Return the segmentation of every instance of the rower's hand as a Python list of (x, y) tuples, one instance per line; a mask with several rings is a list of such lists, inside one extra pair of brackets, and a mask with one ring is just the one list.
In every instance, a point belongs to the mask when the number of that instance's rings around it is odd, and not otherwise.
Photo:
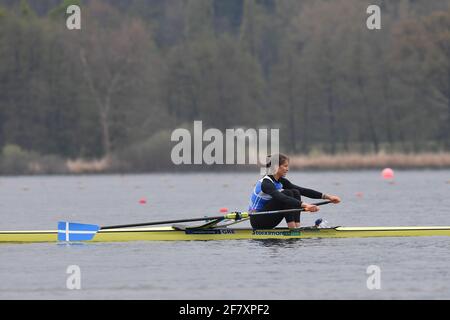
[(310, 212), (315, 212), (319, 211), (319, 207), (315, 205), (304, 203), (302, 203), (302, 207), (305, 211)]
[(331, 203), (336, 204), (340, 203), (341, 201), (341, 200), (338, 196), (332, 195), (327, 195), (326, 199), (331, 201)]

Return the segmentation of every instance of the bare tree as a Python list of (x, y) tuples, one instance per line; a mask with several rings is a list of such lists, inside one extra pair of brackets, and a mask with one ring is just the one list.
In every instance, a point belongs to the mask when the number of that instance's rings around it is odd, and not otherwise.
[(78, 50), (79, 58), (85, 81), (98, 112), (102, 136), (102, 143), (105, 156), (110, 158), (113, 148), (113, 138), (111, 130), (113, 113), (115, 108), (126, 107), (116, 105), (115, 100), (118, 96), (127, 94), (127, 91), (136, 86), (141, 85), (148, 70), (148, 65), (152, 65), (150, 50), (151, 37), (141, 21), (133, 19), (126, 19), (122, 21), (116, 11), (104, 3), (96, 0), (88, 9), (86, 30), (81, 33)]

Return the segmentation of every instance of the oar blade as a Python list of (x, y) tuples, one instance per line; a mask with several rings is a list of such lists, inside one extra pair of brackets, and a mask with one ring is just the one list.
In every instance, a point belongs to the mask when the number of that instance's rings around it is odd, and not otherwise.
[(85, 224), (69, 222), (61, 221), (58, 224), (58, 241), (63, 241), (67, 242), (72, 241), (87, 241), (92, 240), (95, 235), (101, 228), (97, 225)]

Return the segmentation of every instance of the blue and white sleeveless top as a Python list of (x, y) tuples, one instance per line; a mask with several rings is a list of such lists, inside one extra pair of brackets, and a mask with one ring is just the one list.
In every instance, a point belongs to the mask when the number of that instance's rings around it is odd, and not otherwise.
[(275, 186), (278, 191), (282, 191), (283, 189), (282, 183), (272, 179), (272, 178), (267, 175), (266, 175), (256, 183), (255, 187), (251, 196), (249, 207), (249, 211), (261, 211), (267, 202), (271, 200), (272, 196), (269, 195), (264, 193), (261, 189), (262, 182), (266, 179), (269, 179)]

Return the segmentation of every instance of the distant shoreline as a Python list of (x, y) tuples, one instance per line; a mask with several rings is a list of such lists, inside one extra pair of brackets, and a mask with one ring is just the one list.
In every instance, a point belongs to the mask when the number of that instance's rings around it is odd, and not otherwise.
[(348, 170), (377, 169), (389, 167), (400, 169), (446, 169), (450, 168), (450, 152), (442, 152), (440, 153), (426, 153), (412, 154), (394, 153), (388, 154), (384, 153), (372, 154), (365, 154), (367, 155), (352, 153), (347, 154), (329, 155), (301, 156), (292, 156), (290, 162), (291, 168), (299, 169), (324, 170)]
[[(55, 175), (118, 174), (172, 173), (206, 172), (253, 172), (260, 169), (260, 166), (254, 165), (172, 165), (169, 159), (162, 163), (152, 164), (138, 170), (133, 170), (128, 168), (137, 168), (131, 163), (121, 164), (112, 158), (91, 160), (87, 159), (48, 161), (45, 156), (39, 161), (24, 161), (22, 166), (12, 172), (0, 171), (0, 176)], [(290, 168), (294, 170), (311, 171), (352, 171), (389, 168), (402, 170), (413, 169), (427, 169), (431, 170), (450, 169), (450, 152), (407, 154), (397, 153), (360, 154), (354, 153), (331, 155), (324, 154), (308, 155), (290, 155)]]
[[(365, 155), (361, 154), (352, 153), (350, 154), (326, 155), (311, 155), (307, 156), (295, 155), (290, 155), (290, 165), (291, 169), (311, 170), (353, 170), (376, 169), (391, 167), (397, 169), (450, 169), (450, 153), (434, 153), (406, 154), (396, 153), (388, 154), (382, 153)], [(140, 173), (142, 172), (117, 170), (114, 166), (114, 160), (108, 165), (108, 161), (102, 160), (87, 161), (82, 160), (68, 161), (68, 169), (70, 174), (97, 173)], [(259, 167), (254, 165), (249, 166), (237, 165), (233, 166), (213, 165), (215, 166), (199, 165), (183, 165), (181, 166), (169, 166), (160, 170), (148, 170), (148, 172), (184, 172), (213, 171), (224, 172), (231, 171), (236, 172), (253, 171)]]

